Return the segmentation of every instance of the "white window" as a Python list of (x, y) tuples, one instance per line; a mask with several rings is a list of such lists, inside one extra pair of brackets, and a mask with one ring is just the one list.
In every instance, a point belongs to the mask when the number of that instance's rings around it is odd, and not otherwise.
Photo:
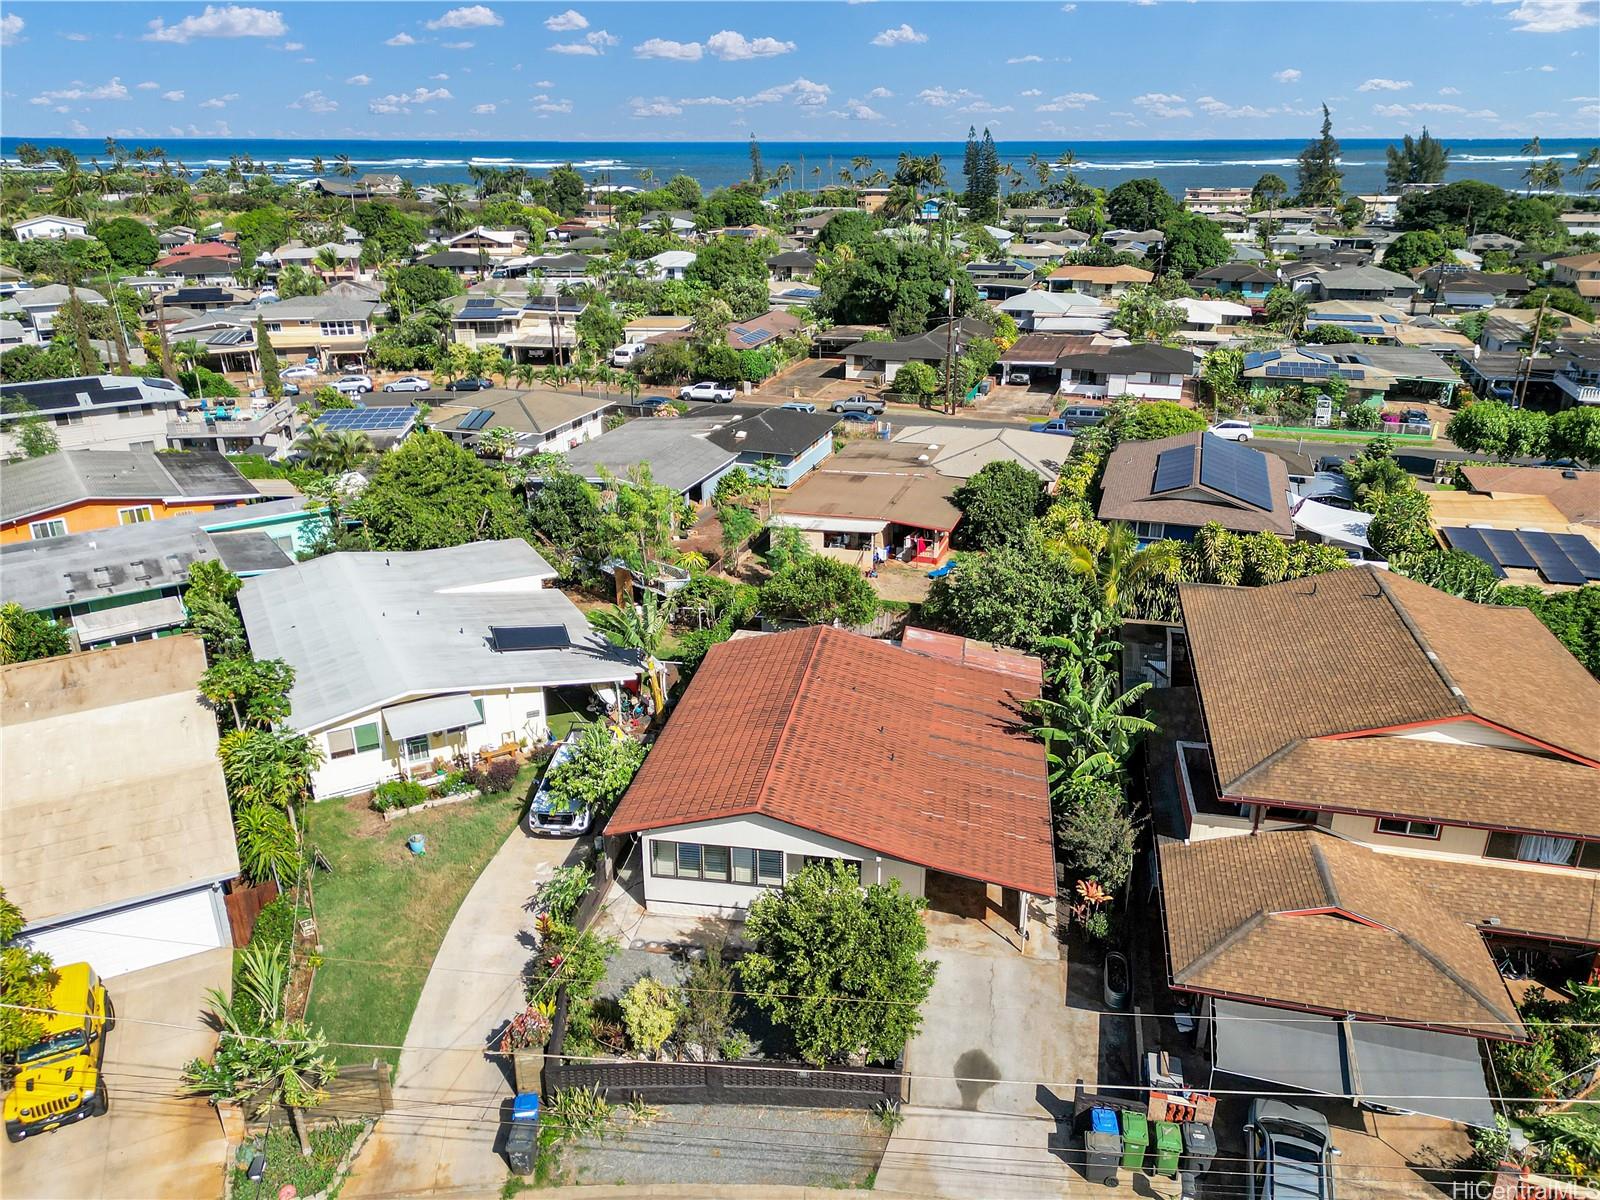
[(708, 881), (781, 888), (784, 881), (784, 855), (781, 851), (675, 842), (653, 838), (650, 843), (651, 873), (658, 877), (700, 879)]
[(150, 505), (118, 509), (118, 520), (120, 525), (128, 525), (147, 522), (153, 520), (153, 511)]
[(320, 323), (320, 331), (323, 336), (354, 336), (358, 331), (357, 323), (352, 321), (326, 321)]
[(56, 518), (31, 523), (29, 527), (30, 537), (35, 540), (66, 536), (68, 531), (65, 519)]
[(1388, 835), (1438, 840), (1440, 834), (1440, 826), (1436, 823), (1402, 819), (1379, 819), (1376, 823), (1377, 831)]
[(1136, 536), (1142, 540), (1161, 540), (1165, 535), (1165, 528), (1163, 523), (1138, 521), (1134, 523)]

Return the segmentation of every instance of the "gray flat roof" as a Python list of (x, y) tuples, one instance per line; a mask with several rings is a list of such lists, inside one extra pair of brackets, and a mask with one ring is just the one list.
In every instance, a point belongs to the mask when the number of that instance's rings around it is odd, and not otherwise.
[(221, 454), (197, 451), (155, 453), (151, 450), (91, 450), (73, 449), (8, 464), (0, 472), (0, 520), (14, 521), (89, 499), (120, 500), (223, 498), (251, 498), (259, 494)]
[[(320, 729), (384, 705), (434, 694), (497, 688), (619, 682), (638, 675), (637, 655), (607, 644), (563, 592), (543, 585), (556, 577), (550, 565), (523, 540), (510, 539), (416, 552), (340, 552), (248, 580), (238, 596), (252, 651), (257, 658), (282, 658), (296, 670), (291, 723), (302, 732)], [(570, 641), (566, 647), (502, 652), (492, 648), (490, 626), (565, 626)]]
[(649, 464), (654, 482), (684, 493), (737, 459), (737, 452), (716, 445), (708, 438), (714, 427), (726, 422), (721, 413), (707, 417), (645, 418), (635, 420), (566, 452), (569, 469), (591, 480), (599, 480), (601, 467), (618, 477), (625, 477), (629, 469), (640, 463)]

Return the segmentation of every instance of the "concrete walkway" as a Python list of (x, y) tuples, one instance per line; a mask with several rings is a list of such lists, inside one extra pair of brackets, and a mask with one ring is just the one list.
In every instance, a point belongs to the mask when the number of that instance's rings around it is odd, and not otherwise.
[(497, 1151), (503, 1117), (511, 1096), (509, 1067), (483, 1053), (490, 1037), (524, 1004), (523, 968), (529, 956), (534, 919), (525, 906), (539, 885), (578, 851), (578, 841), (530, 838), (519, 826), (488, 864), (461, 905), (436, 956), (408, 1031), (393, 1088), (394, 1109), (384, 1116), (341, 1194), (345, 1197), (389, 1197), (446, 1193), (497, 1196), (508, 1172)]

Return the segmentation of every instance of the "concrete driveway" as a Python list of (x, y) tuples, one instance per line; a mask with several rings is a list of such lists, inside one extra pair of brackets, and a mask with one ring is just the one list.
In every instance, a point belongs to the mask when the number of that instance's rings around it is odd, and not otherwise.
[(111, 1102), (107, 1116), (63, 1127), (36, 1140), (0, 1145), (0, 1192), (9, 1200), (150, 1200), (161, 1197), (221, 1195), (226, 1144), (215, 1111), (203, 1100), (182, 1097), (179, 1076), (184, 1065), (193, 1057), (210, 1055), (217, 1037), (204, 1020), (206, 989), (229, 991), (233, 953), (221, 948), (111, 979), (107, 983), (117, 1021), (108, 1038), (104, 1068)]
[(503, 1115), (512, 1095), (508, 1067), (483, 1053), (491, 1036), (525, 1003), (521, 972), (529, 956), (534, 919), (524, 906), (542, 881), (578, 852), (579, 841), (529, 837), (519, 825), (481, 874), (460, 907), (437, 954), (409, 1028), (392, 1092), (394, 1109), (383, 1117), (341, 1194), (347, 1198), (436, 1194), (497, 1195), (508, 1173), (497, 1150)]

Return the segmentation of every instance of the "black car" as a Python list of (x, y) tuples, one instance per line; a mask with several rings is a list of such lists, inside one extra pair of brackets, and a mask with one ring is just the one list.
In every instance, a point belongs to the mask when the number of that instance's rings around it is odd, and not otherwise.
[(1400, 415), (1402, 423), (1409, 424), (1430, 424), (1430, 419), (1426, 410), (1413, 408), (1404, 410)]
[(674, 402), (669, 398), (665, 396), (655, 395), (640, 398), (634, 406), (644, 411), (653, 412)]
[(466, 377), (450, 382), (446, 387), (446, 391), (465, 392), (488, 390), (494, 386), (492, 380), (482, 377)]
[(1314, 470), (1318, 473), (1342, 472), (1346, 458), (1335, 455), (1321, 456), (1316, 462)]

